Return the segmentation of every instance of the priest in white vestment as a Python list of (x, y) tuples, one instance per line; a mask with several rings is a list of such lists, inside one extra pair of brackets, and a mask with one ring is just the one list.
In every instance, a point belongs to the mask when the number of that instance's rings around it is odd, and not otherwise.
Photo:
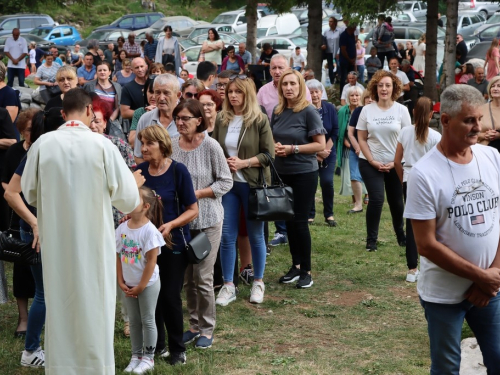
[(145, 179), (138, 173), (132, 174), (115, 146), (106, 138), (90, 130), (88, 126), (93, 118), (91, 97), (81, 89), (71, 89), (65, 96), (63, 102), (63, 117), (68, 121), (56, 131), (43, 135), (30, 148), (21, 183), (24, 196), (29, 204), (37, 208), (42, 258), (46, 313), (45, 341), (46, 375), (104, 375), (115, 374), (114, 352), (113, 348), (116, 288), (116, 263), (114, 225), (111, 206), (115, 207), (125, 213), (131, 212), (140, 202), (138, 187)]

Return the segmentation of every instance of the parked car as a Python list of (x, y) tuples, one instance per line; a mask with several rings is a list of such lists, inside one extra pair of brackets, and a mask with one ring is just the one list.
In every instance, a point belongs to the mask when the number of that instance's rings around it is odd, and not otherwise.
[(157, 21), (165, 16), (162, 12), (152, 12), (150, 13), (140, 13), (124, 15), (113, 22), (109, 25), (100, 26), (94, 30), (117, 29), (117, 28), (131, 30), (137, 30), (149, 27)]
[(19, 13), (12, 15), (6, 15), (0, 16), (0, 35), (12, 34), (12, 30), (15, 28), (18, 28), (22, 34), (29, 33), (32, 29), (41, 25), (58, 25), (49, 15), (43, 14), (39, 14)]
[[(289, 11), (292, 13), (296, 16), (300, 24), (307, 23), (309, 22), (308, 15), (308, 8), (300, 7), (294, 7)], [(334, 11), (330, 9), (323, 9), (322, 12), (322, 19), (325, 18), (329, 17), (333, 15)]]
[(78, 41), (82, 39), (80, 34), (77, 29), (73, 26), (67, 25), (60, 25), (55, 27), (51, 26), (42, 26), (32, 29), (29, 34), (38, 36), (44, 39), (52, 42), (58, 45), (74, 45)]
[[(209, 24), (207, 25), (202, 25), (194, 27), (190, 34), (185, 37), (188, 39), (195, 39), (196, 37), (200, 35), (204, 35), (208, 36), (208, 30), (211, 28), (215, 28), (218, 32), (219, 34), (220, 32), (227, 33), (236, 33), (236, 31), (233, 27), (232, 25), (217, 25)], [(182, 36), (181, 32), (178, 33)]]
[(285, 13), (278, 15), (271, 15), (260, 18), (257, 22), (257, 38), (273, 35), (288, 35), (293, 33), (300, 25), (300, 24), (296, 16), (292, 13)]
[[(268, 4), (264, 3), (258, 3), (257, 6), (257, 10), (260, 11), (263, 17), (272, 14), (276, 14), (276, 12), (268, 7)], [(246, 10), (246, 6), (243, 6), (238, 9), (239, 10)]]
[(301, 36), (294, 35), (290, 35), (286, 36), (277, 35), (272, 37), (268, 37), (258, 38), (256, 45), (258, 49), (256, 54), (260, 57), (260, 52), (263, 44), (268, 43), (272, 45), (273, 49), (277, 50), (281, 54), (290, 57), (293, 52), (294, 54), (295, 48), (297, 46), (301, 48), (301, 53), (307, 58), (307, 39)]
[(487, 50), (489, 49), (491, 45), (491, 41), (486, 41), (484, 42), (479, 42), (474, 45), (468, 52), (467, 54), (467, 58), (468, 60), (473, 59), (480, 59), (484, 60), (486, 55)]
[(86, 47), (89, 40), (95, 39), (99, 41), (99, 45), (106, 47), (110, 42), (117, 43), (117, 39), (121, 36), (127, 39), (130, 30), (120, 29), (107, 29), (103, 30), (96, 30), (91, 33), (87, 38), (80, 41), (77, 43), (82, 47)]
[(194, 76), (196, 76), (196, 73), (198, 64), (198, 60), (200, 53), (201, 49), (200, 45), (188, 48), (184, 51), (186, 57), (188, 61), (187, 63), (184, 63), (184, 69), (188, 70), (188, 72)]
[(401, 1), (397, 3), (397, 8), (401, 11), (411, 13), (419, 20), (420, 20), (424, 21), (426, 19), (427, 11), (427, 6), (426, 2), (422, 1)]
[(487, 20), (484, 24), (479, 27), (474, 31), (473, 36), (476, 36), (481, 32), (487, 28), (492, 25), (500, 24), (500, 12), (497, 12)]
[[(457, 33), (462, 35), (465, 38), (473, 35), (475, 30), (485, 24), (486, 20), (482, 15), (474, 12), (461, 12), (458, 14), (457, 27)], [(444, 25), (446, 25), (447, 19), (446, 15), (441, 17)]]
[[(237, 10), (235, 11), (225, 12), (220, 14), (212, 21), (211, 25), (228, 25), (232, 26), (235, 32), (246, 32), (247, 23), (245, 11)], [(258, 9), (257, 14), (258, 19), (260, 19), (262, 15)]]
[(491, 41), (495, 38), (499, 38), (500, 36), (500, 23), (498, 24), (490, 25), (490, 26), (484, 29), (476, 35), (475, 35), (478, 39), (480, 42), (487, 41)]
[(413, 13), (409, 12), (398, 12), (394, 14), (389, 14), (392, 18), (393, 19), (392, 23), (394, 24), (401, 23), (415, 22), (419, 22), (418, 20)]
[[(58, 46), (51, 42), (37, 36), (30, 34), (21, 34), (20, 36), (26, 39), (27, 43), (33, 42), (37, 42), (37, 47), (41, 49), (47, 53), (51, 47), (54, 46), (58, 47), (59, 54), (66, 54), (67, 49), (66, 47)], [(12, 35), (4, 35), (0, 37), (0, 56), (3, 56), (4, 51), (4, 47), (6, 39)]]
[[(246, 42), (246, 38), (239, 34), (235, 33), (219, 33), (219, 38), (223, 41), (225, 46), (232, 45), (237, 45), (240, 43), (244, 43)], [(205, 35), (200, 35), (191, 40), (200, 45), (204, 44), (202, 43), (207, 40), (207, 36)]]
[(189, 17), (183, 16), (173, 16), (171, 17), (165, 17), (161, 18), (157, 21), (147, 28), (137, 30), (136, 33), (137, 36), (144, 34), (144, 36), (146, 32), (152, 32), (155, 36), (162, 32), (167, 25), (171, 26), (174, 32), (178, 30), (183, 30), (191, 28), (198, 25), (209, 24), (204, 21), (196, 21)]
[(490, 1), (465, 0), (464, 0), (459, 0), (458, 7), (459, 12), (469, 10), (482, 14), (485, 19), (487, 19), (492, 16), (493, 16), (495, 12), (500, 11), (500, 6), (498, 2)]

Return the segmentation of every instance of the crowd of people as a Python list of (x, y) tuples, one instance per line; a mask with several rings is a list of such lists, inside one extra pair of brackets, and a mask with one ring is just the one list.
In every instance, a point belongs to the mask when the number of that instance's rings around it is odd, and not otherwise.
[[(499, 138), (494, 118), (500, 107), (500, 78), (494, 76), (485, 88), (489, 104), (472, 84), (453, 86), (445, 91), (441, 109), (443, 136), (429, 127), (433, 114), (432, 100), (415, 95), (415, 78), (423, 75), (425, 52), (425, 37), (398, 57), (390, 17), (379, 17), (370, 59), (361, 64), (364, 51), (356, 39), (356, 24), (340, 29), (332, 16), (322, 47), (334, 82), (333, 62), (338, 60), (341, 100), (339, 109), (325, 99), (326, 89), (304, 62), (299, 48), (290, 59), (265, 45), (259, 61), (268, 72), (261, 79), (251, 76), (244, 44), (227, 50), (227, 57), (222, 58), (223, 43), (213, 28), (202, 48), (195, 80), (182, 69), (182, 53), (169, 25), (158, 42), (149, 33), (142, 49), (133, 33), (101, 53), (97, 44), (90, 43), (87, 55), (70, 56), (61, 67), (53, 53), (40, 57), (35, 81), (47, 102), (45, 110), (21, 110), (18, 101), (12, 100), (9, 83), (25, 56), (23, 50), (8, 50), (9, 68), (0, 63), (0, 160), (4, 196), (0, 208), (0, 230), (19, 228), (20, 238), (41, 252), (43, 264), (27, 267), (14, 265), (14, 293), (20, 310), (16, 335), (26, 339), (20, 365), (45, 368), (51, 373), (115, 373), (113, 346), (116, 300), (118, 295), (125, 334), (131, 338), (131, 359), (124, 372), (140, 374), (153, 370), (156, 356), (176, 365), (186, 363), (186, 344), (207, 350), (215, 343), (217, 306), (224, 307), (238, 299), (238, 279), (251, 287), (249, 303), (260, 304), (265, 300), (265, 266), (273, 245), (289, 244), (291, 267), (277, 282), (305, 289), (314, 286), (313, 246), (309, 229), (316, 216), (315, 195), (320, 184), (325, 225), (333, 228), (339, 225), (334, 215), (334, 173), (337, 166), (341, 175), (340, 195), (352, 196), (353, 206), (347, 214), (361, 214), (366, 204), (366, 252), (376, 252), (383, 203), (387, 195), (397, 245), (407, 248), (407, 282), (416, 282), (430, 328), (444, 323), (438, 306), (459, 303), (460, 292), (474, 305), (499, 309), (495, 289), (500, 288), (500, 270), (496, 269), (499, 225), (490, 223), (498, 212), (498, 198), (492, 200), (486, 214), (459, 221), (460, 235), (472, 236), (471, 225), (491, 224), (493, 229), (480, 234), (486, 242), (483, 256), (469, 255), (453, 237), (450, 216), (462, 217), (460, 202), (450, 209), (438, 189), (446, 189), (451, 199), (480, 199), (474, 192), (487, 181), (492, 198), (500, 192), (499, 182), (478, 167), (490, 163), (500, 165), (500, 155), (472, 145), (473, 139), (492, 147)], [(249, 219), (248, 199), (251, 189), (272, 181), (272, 168), (293, 192), (293, 219), (273, 223), (276, 231), (271, 241), (268, 222)], [(442, 358), (457, 345), (439, 329), (430, 330), (432, 366), (437, 370), (457, 366)], [(210, 253), (200, 263), (190, 262), (186, 244), (203, 232), (210, 242)], [(479, 172), (469, 187), (460, 163)], [(492, 369), (498, 352), (497, 348), (485, 354), (485, 364)], [(419, 159), (436, 159), (430, 178)], [(449, 170), (454, 185), (442, 186), (439, 178)], [(186, 331), (182, 307), (183, 288), (188, 312)], [(45, 323), (45, 352), (41, 346), (41, 333)], [(363, 83), (364, 66), (369, 77), (366, 89)], [(408, 93), (412, 105), (402, 105)], [(425, 255), (418, 269), (418, 253)], [(478, 338), (489, 336), (478, 328)], [(454, 289), (450, 300), (445, 287)], [(29, 311), (27, 299), (35, 297)], [(475, 310), (478, 321), (485, 317)], [(497, 245), (489, 244), (497, 234)], [(386, 59), (389, 70), (381, 69)], [(4, 288), (0, 276), (0, 297)], [(13, 40), (21, 38), (14, 30)]]

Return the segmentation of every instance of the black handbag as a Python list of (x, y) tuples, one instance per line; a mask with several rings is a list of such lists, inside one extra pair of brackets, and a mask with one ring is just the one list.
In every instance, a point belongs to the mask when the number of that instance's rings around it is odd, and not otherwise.
[(294, 211), (293, 206), (294, 204), (293, 189), (283, 183), (276, 170), (271, 157), (268, 153), (264, 153), (270, 162), (272, 178), (271, 185), (267, 185), (264, 178), (263, 167), (260, 170), (260, 174), (261, 186), (251, 187), (248, 199), (248, 210), (247, 217), (249, 220), (268, 221), (288, 221), (294, 219)]
[[(183, 230), (183, 227), (179, 227), (185, 246), (189, 261), (192, 264), (198, 264), (204, 260), (210, 253), (211, 249), (211, 244), (207, 236), (203, 231), (198, 234), (188, 243), (185, 238)], [(180, 205), (178, 195), (175, 189), (175, 198), (177, 209), (178, 216), (180, 216)], [(174, 187), (176, 188), (176, 167), (177, 163), (173, 162)]]
[[(10, 227), (8, 230), (0, 233), (0, 260), (28, 265), (36, 265), (41, 263), (41, 254), (36, 252), (36, 249), (33, 249), (31, 243), (26, 243), (12, 236)], [(11, 215), (11, 223), (12, 221), (12, 214)]]
[(60, 95), (62, 92), (59, 86), (57, 85), (55, 86), (46, 86), (47, 91), (48, 90), (52, 97), (58, 95)]

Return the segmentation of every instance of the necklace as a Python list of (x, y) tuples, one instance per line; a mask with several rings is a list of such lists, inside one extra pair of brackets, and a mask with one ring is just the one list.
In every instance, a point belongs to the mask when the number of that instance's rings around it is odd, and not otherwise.
[(153, 174), (151, 171), (151, 165), (148, 166), (148, 172), (149, 172), (151, 176), (158, 176), (163, 170), (167, 164), (168, 162), (168, 158), (161, 167), (156, 173), (157, 174)]
[(449, 160), (442, 145), (440, 144), (443, 154), (445, 157), (454, 183), (455, 189), (455, 193), (456, 195), (465, 194), (465, 196), (474, 191), (480, 187), (484, 185), (483, 183), (477, 158), (471, 148), (471, 153), (476, 162), (477, 167), (479, 175), (479, 182), (473, 183), (470, 185), (459, 187), (457, 186), (452, 170)]

